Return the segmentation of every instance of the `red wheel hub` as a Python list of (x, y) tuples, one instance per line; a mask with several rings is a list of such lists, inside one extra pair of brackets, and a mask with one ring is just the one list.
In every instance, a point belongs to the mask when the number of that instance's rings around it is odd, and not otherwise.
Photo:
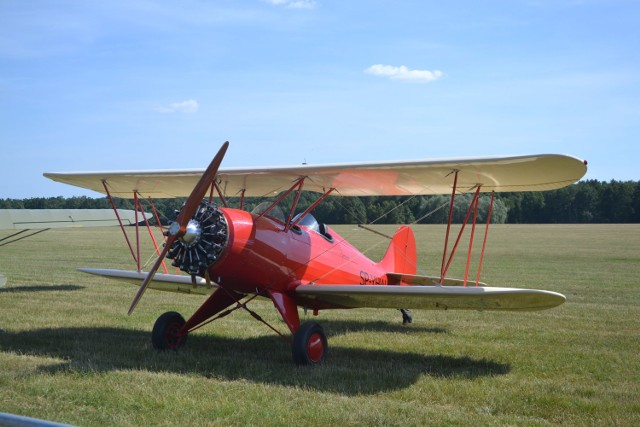
[(321, 361), (324, 354), (325, 349), (323, 343), (321, 335), (317, 333), (313, 333), (309, 338), (307, 342), (307, 354), (310, 360), (315, 363)]
[(181, 342), (184, 338), (184, 335), (180, 335), (179, 333), (182, 327), (182, 325), (178, 322), (173, 322), (168, 324), (165, 332), (165, 340), (167, 348), (174, 350), (180, 347)]

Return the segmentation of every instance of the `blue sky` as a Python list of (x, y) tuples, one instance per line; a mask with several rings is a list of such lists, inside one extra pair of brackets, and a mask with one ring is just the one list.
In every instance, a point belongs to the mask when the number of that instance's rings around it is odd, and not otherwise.
[(46, 180), (41, 173), (57, 171), (182, 168), (205, 167), (225, 139), (232, 142), (223, 165), (229, 167), (323, 163), (541, 153), (565, 153), (589, 160), (588, 179), (640, 180), (640, 1), (592, 0), (418, 1), (251, 0), (239, 1), (0, 1), (0, 146), (3, 161), (0, 173), (0, 198), (97, 194)]

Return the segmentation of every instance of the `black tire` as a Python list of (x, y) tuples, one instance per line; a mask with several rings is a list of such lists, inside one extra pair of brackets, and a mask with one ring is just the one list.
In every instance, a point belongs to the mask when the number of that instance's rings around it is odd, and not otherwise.
[(410, 310), (406, 309), (400, 309), (400, 310), (402, 314), (403, 325), (411, 324), (413, 319)]
[(152, 344), (155, 349), (162, 350), (176, 350), (183, 346), (187, 338), (186, 334), (179, 336), (178, 333), (184, 324), (186, 323), (184, 318), (177, 312), (166, 312), (157, 319), (152, 330)]
[(326, 358), (328, 351), (328, 345), (326, 336), (321, 326), (315, 322), (306, 322), (296, 331), (293, 338), (292, 351), (294, 362), (298, 365), (317, 365), (323, 362)]

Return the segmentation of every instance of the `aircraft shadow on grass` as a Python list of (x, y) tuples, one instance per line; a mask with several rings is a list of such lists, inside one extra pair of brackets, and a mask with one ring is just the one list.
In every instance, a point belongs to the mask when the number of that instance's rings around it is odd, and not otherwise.
[[(467, 379), (508, 374), (510, 365), (489, 360), (441, 355), (431, 355), (406, 352), (332, 346), (325, 364), (318, 367), (297, 367), (291, 362), (290, 345), (277, 336), (249, 338), (231, 338), (219, 336), (191, 334), (183, 348), (178, 351), (157, 352), (152, 348), (148, 332), (122, 328), (96, 327), (74, 328), (42, 329), (18, 332), (4, 331), (0, 332), (0, 350), (60, 359), (64, 361), (40, 367), (42, 371), (49, 373), (68, 372), (105, 372), (117, 370), (142, 370), (154, 372), (172, 372), (228, 380), (243, 380), (260, 383), (300, 387), (347, 395), (369, 394), (405, 388), (416, 382), (422, 375), (438, 378)], [(376, 339), (370, 323), (346, 322), (327, 322), (330, 329), (337, 333), (366, 329)], [(373, 330), (408, 330), (402, 326), (386, 325), (382, 322), (373, 322)], [(429, 332), (443, 333), (438, 329)]]
[(42, 292), (67, 291), (73, 291), (82, 289), (86, 288), (84, 286), (74, 285), (36, 285), (30, 286), (27, 285), (23, 286), (12, 286), (4, 288), (0, 288), (0, 293)]
[(448, 333), (448, 329), (437, 327), (425, 327), (414, 325), (404, 325), (399, 322), (394, 323), (383, 321), (367, 321), (367, 322), (347, 320), (322, 320), (321, 323), (328, 337), (350, 333), (362, 332), (366, 332), (370, 333), (375, 332), (400, 333), (407, 334), (419, 333), (444, 334)]

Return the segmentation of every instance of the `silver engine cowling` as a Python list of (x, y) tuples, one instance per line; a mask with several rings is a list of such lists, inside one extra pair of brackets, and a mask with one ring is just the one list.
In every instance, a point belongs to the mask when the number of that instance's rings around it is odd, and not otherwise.
[[(196, 275), (204, 277), (207, 268), (213, 264), (221, 257), (228, 242), (228, 226), (224, 216), (215, 203), (203, 200), (188, 224), (185, 234), (174, 241), (167, 254), (167, 258), (173, 259), (172, 265), (191, 275)], [(172, 228), (179, 227), (178, 223), (174, 222), (167, 233), (172, 233)]]

